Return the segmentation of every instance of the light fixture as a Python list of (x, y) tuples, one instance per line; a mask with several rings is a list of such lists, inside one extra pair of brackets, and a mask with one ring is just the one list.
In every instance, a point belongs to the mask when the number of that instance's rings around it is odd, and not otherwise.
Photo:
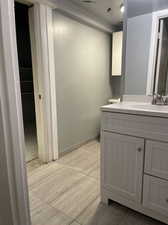
[(123, 3), (120, 5), (120, 10), (123, 14), (124, 13), (125, 7)]

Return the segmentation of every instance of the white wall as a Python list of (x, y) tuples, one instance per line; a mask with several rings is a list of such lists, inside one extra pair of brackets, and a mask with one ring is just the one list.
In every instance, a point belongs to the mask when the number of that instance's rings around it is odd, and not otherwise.
[(63, 152), (68, 150), (79, 144), (97, 136), (100, 130), (100, 106), (107, 103), (107, 99), (111, 97), (110, 72), (110, 61), (111, 49), (110, 34), (105, 33), (81, 23), (78, 22), (56, 11), (54, 13), (54, 33), (56, 65), (56, 83), (57, 93), (58, 115), (58, 132), (59, 152)]

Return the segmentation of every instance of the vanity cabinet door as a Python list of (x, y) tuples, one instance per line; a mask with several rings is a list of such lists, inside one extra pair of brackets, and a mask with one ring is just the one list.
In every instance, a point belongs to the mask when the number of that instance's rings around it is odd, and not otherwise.
[(168, 143), (157, 142), (153, 141), (147, 141), (146, 143), (145, 162), (145, 173), (152, 175), (168, 180)]
[(141, 202), (142, 184), (143, 165), (144, 145), (144, 139), (132, 137), (129, 136), (116, 134), (108, 132), (103, 132), (102, 135), (102, 182), (103, 188), (110, 191), (114, 195), (136, 202)]
[(147, 208), (157, 212), (163, 215), (168, 216), (168, 181), (154, 177), (146, 175), (144, 177), (144, 181), (143, 200), (143, 206)]

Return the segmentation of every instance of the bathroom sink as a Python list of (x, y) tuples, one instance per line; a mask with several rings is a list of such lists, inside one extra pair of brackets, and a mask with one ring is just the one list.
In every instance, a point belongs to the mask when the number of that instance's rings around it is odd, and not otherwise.
[(159, 117), (164, 117), (168, 118), (168, 105), (153, 105), (149, 103), (145, 103), (129, 102), (121, 102), (121, 103), (104, 106), (102, 107), (102, 111), (116, 112), (127, 113), (137, 115), (143, 115)]
[(145, 104), (139, 105), (141, 104), (134, 104), (136, 105), (131, 105), (132, 108), (140, 110), (156, 111), (160, 112), (165, 111), (167, 111), (168, 113), (168, 105), (159, 105)]

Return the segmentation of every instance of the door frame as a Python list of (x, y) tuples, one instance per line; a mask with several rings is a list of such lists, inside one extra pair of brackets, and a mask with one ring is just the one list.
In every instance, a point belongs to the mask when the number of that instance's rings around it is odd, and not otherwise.
[(155, 65), (157, 54), (157, 50), (158, 34), (159, 24), (159, 20), (168, 17), (168, 10), (166, 9), (164, 10), (157, 11), (153, 13), (152, 14), (152, 25), (151, 34), (150, 47), (149, 58), (148, 69), (147, 84), (146, 91), (146, 95), (151, 96), (149, 95), (153, 95), (154, 78), (155, 76)]
[(57, 115), (56, 92), (55, 67), (54, 52), (54, 46), (52, 18), (52, 8), (46, 5), (35, 3), (34, 6), (29, 9), (29, 22), (31, 42), (33, 69), (34, 92), (35, 98), (36, 119), (38, 146), (38, 152), (39, 158), (42, 162), (47, 163), (53, 160), (58, 160), (58, 143), (57, 120)]
[[(4, 148), (6, 159), (3, 155), (2, 158), (7, 161), (7, 174), (10, 202), (8, 203), (11, 207), (12, 221), (13, 221), (12, 225), (31, 225), (28, 191), (25, 156), (24, 152), (25, 146), (24, 135), (23, 120), (20, 85), (19, 69), (17, 49), (16, 32), (15, 21), (14, 0), (0, 0), (0, 40), (2, 47), (1, 53), (3, 57), (3, 62), (0, 62), (4, 68), (4, 72), (0, 77), (2, 89), (1, 90), (0, 101), (2, 105), (1, 111), (3, 122), (2, 134), (4, 135)], [(47, 61), (47, 75), (44, 79), (48, 79), (49, 85), (52, 81), (52, 85), (47, 88), (52, 88), (45, 90), (45, 86), (43, 86), (44, 94), (45, 98), (47, 95), (46, 101), (49, 100), (49, 107), (48, 111), (44, 113), (45, 124), (47, 125), (51, 135), (56, 131), (53, 138), (57, 140), (57, 128), (56, 107), (54, 116), (52, 113), (53, 107), (56, 106), (56, 99), (52, 98), (51, 97), (52, 90), (56, 87), (53, 87), (55, 83), (55, 73), (53, 40), (52, 27), (48, 21), (51, 22), (52, 14), (52, 8), (38, 3), (37, 7), (47, 8), (47, 13), (45, 15), (47, 26), (40, 27), (45, 36), (45, 41), (47, 41), (47, 45), (41, 46), (44, 48), (42, 54), (43, 59), (49, 57)], [(53, 160), (57, 158), (58, 150), (57, 145), (54, 152), (54, 149), (47, 150), (46, 154), (46, 158), (44, 158), (44, 162), (48, 162), (49, 160)], [(50, 139), (52, 147), (59, 143)], [(52, 123), (53, 116), (56, 121)], [(50, 115), (46, 115), (49, 111)], [(46, 30), (48, 34), (45, 34)], [(43, 67), (46, 67), (46, 63)]]
[[(13, 221), (12, 225), (29, 225), (31, 224), (29, 208), (28, 193), (25, 158), (23, 150), (25, 148), (22, 110), (19, 72), (17, 51), (16, 38), (15, 23), (14, 4), (14, 0), (5, 0), (7, 1), (0, 0), (0, 32), (1, 36), (0, 40), (2, 48), (1, 53), (3, 58), (3, 62), (0, 62), (3, 67), (4, 67), (3, 72), (0, 77), (1, 82), (1, 93), (0, 98), (2, 106), (1, 111), (3, 127), (1, 131), (4, 137), (4, 148), (7, 164), (7, 175), (8, 185), (7, 190), (9, 187), (9, 197), (10, 201), (9, 203), (11, 210), (11, 215)], [(5, 161), (5, 156), (1, 155), (1, 156)]]

